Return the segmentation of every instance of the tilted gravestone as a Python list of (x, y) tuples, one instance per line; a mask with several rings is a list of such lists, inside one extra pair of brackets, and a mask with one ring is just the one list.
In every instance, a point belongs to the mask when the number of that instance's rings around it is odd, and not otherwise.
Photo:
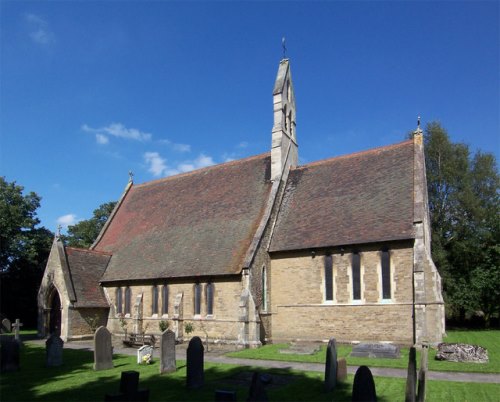
[(397, 346), (392, 344), (374, 343), (361, 343), (354, 346), (351, 353), (351, 357), (357, 357), (380, 358), (400, 358), (400, 348)]
[(64, 342), (57, 334), (53, 334), (46, 340), (46, 367), (55, 367), (63, 365), (63, 348)]
[(416, 362), (416, 351), (415, 347), (411, 347), (409, 353), (409, 359), (407, 372), (407, 376), (405, 398), (405, 402), (416, 402), (416, 387), (417, 383)]
[(204, 348), (201, 339), (195, 335), (190, 341), (187, 350), (187, 369), (186, 384), (188, 388), (193, 389), (201, 388), (204, 384)]
[(426, 381), (428, 366), (428, 351), (429, 349), (427, 344), (423, 344), (421, 352), (421, 360), (420, 369), (418, 377), (418, 385), (417, 402), (425, 402), (426, 398)]
[(167, 330), (163, 332), (161, 336), (160, 347), (160, 373), (165, 373), (172, 372), (176, 371), (176, 362), (175, 339), (175, 333), (172, 331), (167, 329)]
[(1, 327), (1, 333), (11, 333), (12, 329), (11, 321), (7, 318), (5, 318), (2, 320)]
[(113, 351), (112, 346), (111, 335), (109, 331), (106, 327), (102, 326), (97, 329), (94, 335), (94, 370), (103, 370), (113, 368)]
[(16, 320), (14, 324), (12, 324), (13, 329), (14, 327), (15, 340), (19, 342), (21, 342), (20, 334), (20, 330), (21, 328), (24, 324), (19, 321), (21, 320), (17, 319)]
[(374, 380), (372, 374), (370, 370), (367, 366), (360, 366), (356, 372), (355, 375), (353, 384), (352, 399), (353, 402), (375, 402), (377, 401), (375, 385)]
[(337, 382), (345, 382), (347, 378), (347, 366), (346, 359), (344, 358), (339, 358), (337, 361)]
[(139, 383), (139, 372), (135, 371), (126, 371), (121, 373), (120, 388), (119, 386), (120, 392), (117, 394), (105, 394), (105, 402), (119, 402), (128, 401), (141, 402), (145, 402), (149, 401), (149, 389), (138, 389)]
[(0, 348), (1, 352), (0, 361), (0, 371), (3, 372), (17, 371), (20, 367), (20, 343), (15, 340), (11, 339), (6, 340), (1, 342), (1, 346)]
[(265, 390), (265, 385), (269, 384), (271, 381), (270, 377), (261, 375), (257, 372), (254, 372), (252, 379), (251, 386), (249, 391), (249, 395), (246, 402), (268, 402), (269, 399)]
[(152, 346), (148, 345), (142, 345), (137, 351), (137, 363), (140, 364), (147, 364), (151, 362), (153, 358), (153, 353), (154, 349)]
[(326, 352), (325, 376), (324, 381), (325, 390), (328, 392), (334, 389), (336, 385), (337, 373), (337, 359), (336, 342), (334, 338), (331, 338), (329, 341)]

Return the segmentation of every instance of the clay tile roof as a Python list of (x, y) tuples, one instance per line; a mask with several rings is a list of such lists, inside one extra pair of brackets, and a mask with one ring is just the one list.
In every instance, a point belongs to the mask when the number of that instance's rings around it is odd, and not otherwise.
[(81, 249), (66, 247), (65, 249), (71, 278), (76, 296), (75, 307), (109, 307), (102, 289), (99, 285), (99, 281), (105, 271), (111, 256), (110, 254)]
[(263, 214), (271, 187), (270, 180), (270, 155), (266, 154), (219, 165), (131, 187), (94, 250), (112, 252), (113, 256), (101, 282), (124, 280), (223, 275), (240, 273), (243, 260)]
[(270, 252), (315, 248), (413, 238), (413, 140), (398, 144), (334, 158), (299, 167), (290, 172), (284, 197), (270, 248)]

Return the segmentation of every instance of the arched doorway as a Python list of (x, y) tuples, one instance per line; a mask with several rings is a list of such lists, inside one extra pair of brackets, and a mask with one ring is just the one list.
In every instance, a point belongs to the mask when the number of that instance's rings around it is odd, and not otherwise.
[(49, 335), (54, 333), (60, 336), (61, 334), (61, 303), (58, 291), (54, 289), (50, 298), (49, 309), (50, 307), (49, 320)]

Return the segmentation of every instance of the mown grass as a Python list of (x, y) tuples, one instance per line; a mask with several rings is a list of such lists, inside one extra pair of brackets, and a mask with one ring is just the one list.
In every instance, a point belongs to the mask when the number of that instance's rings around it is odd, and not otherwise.
[[(150, 366), (137, 365), (134, 356), (115, 355), (114, 360), (115, 368), (97, 372), (93, 370), (93, 352), (86, 350), (64, 349), (64, 366), (56, 368), (45, 368), (45, 351), (43, 347), (26, 344), (21, 350), (21, 370), (10, 373), (3, 373), (0, 379), (0, 400), (5, 401), (103, 401), (105, 393), (117, 393), (121, 371), (135, 370), (140, 372), (140, 388), (148, 388), (150, 392), (150, 401), (213, 401), (215, 389), (236, 390), (239, 402), (247, 399), (250, 381), (235, 382), (234, 377), (240, 375), (244, 372), (250, 374), (254, 369), (250, 367), (222, 364), (205, 363), (205, 386), (200, 390), (187, 390), (185, 386), (186, 367), (183, 360), (177, 362), (178, 371), (174, 373), (159, 375), (158, 370), (158, 359)], [(269, 401), (351, 401), (353, 375), (349, 375), (346, 382), (338, 385), (334, 392), (326, 393), (323, 389), (323, 377), (322, 373), (302, 372), (290, 370), (258, 370), (287, 378), (287, 383), (281, 386), (271, 386), (268, 390)], [(427, 401), (497, 401), (500, 390), (500, 384), (483, 384), (428, 381)], [(405, 379), (375, 377), (378, 400), (382, 402), (404, 400)]]
[[(429, 370), (438, 371), (446, 371), (492, 373), (500, 373), (500, 331), (496, 330), (486, 330), (482, 331), (449, 331), (447, 336), (443, 342), (456, 343), (467, 343), (482, 346), (488, 350), (489, 358), (489, 363), (482, 364), (474, 363), (463, 363), (440, 361), (435, 360), (436, 350), (432, 348), (429, 353), (428, 366)], [(281, 354), (279, 350), (288, 348), (289, 344), (274, 344), (272, 345), (266, 345), (257, 349), (247, 349), (229, 353), (227, 356), (254, 359), (286, 361), (316, 363), (325, 363), (325, 354), (326, 346), (323, 345), (319, 351), (311, 355)], [(349, 345), (339, 345), (337, 349), (337, 356), (346, 358), (347, 364), (357, 366), (362, 365), (366, 365), (370, 367), (407, 368), (408, 360), (409, 348), (401, 348), (401, 357), (398, 359), (382, 359), (349, 357), (353, 347)], [(417, 362), (420, 362), (420, 354), (417, 352)]]

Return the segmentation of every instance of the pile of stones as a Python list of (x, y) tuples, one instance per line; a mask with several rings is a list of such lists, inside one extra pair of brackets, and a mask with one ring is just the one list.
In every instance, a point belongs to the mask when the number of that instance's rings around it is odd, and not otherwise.
[(459, 362), (488, 363), (489, 359), (487, 350), (479, 346), (475, 345), (464, 344), (458, 343), (440, 343), (438, 346), (438, 350), (435, 359), (440, 360)]

